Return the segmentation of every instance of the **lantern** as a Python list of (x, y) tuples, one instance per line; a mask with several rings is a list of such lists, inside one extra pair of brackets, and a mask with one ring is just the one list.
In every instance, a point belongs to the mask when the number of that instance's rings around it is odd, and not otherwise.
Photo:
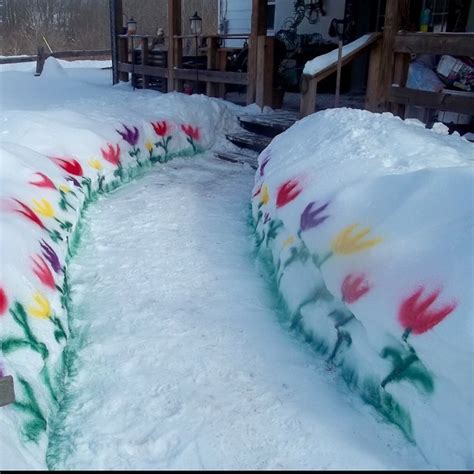
[(135, 35), (137, 31), (137, 23), (132, 17), (128, 20), (127, 25), (127, 35)]
[(192, 34), (197, 36), (201, 34), (202, 30), (202, 19), (198, 14), (196, 11), (193, 16), (189, 18), (190, 22), (190, 26), (191, 32)]

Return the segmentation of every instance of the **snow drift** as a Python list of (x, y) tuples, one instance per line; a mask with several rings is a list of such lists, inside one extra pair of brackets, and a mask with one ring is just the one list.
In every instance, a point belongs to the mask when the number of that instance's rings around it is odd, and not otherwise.
[(68, 312), (70, 293), (67, 276), (68, 262), (79, 242), (81, 210), (99, 197), (141, 175), (153, 165), (167, 162), (177, 156), (192, 156), (213, 146), (221, 130), (235, 126), (235, 118), (222, 103), (202, 96), (187, 97), (181, 94), (160, 95), (155, 93), (144, 103), (137, 99), (142, 108), (136, 112), (128, 102), (130, 94), (116, 91), (108, 98), (102, 96), (95, 109), (88, 102), (82, 105), (84, 112), (65, 110), (61, 105), (53, 110), (40, 111), (41, 92), (71, 99), (70, 92), (75, 88), (88, 97), (104, 93), (72, 78), (65, 82), (62, 77), (68, 73), (53, 59), (49, 59), (41, 78), (16, 72), (7, 72), (6, 88), (21, 84), (20, 90), (31, 95), (30, 107), (39, 111), (14, 111), (15, 96), (7, 93), (3, 118), (4, 128), (0, 148), (1, 171), (0, 194), (0, 244), (1, 254), (0, 295), (0, 376), (13, 375), (17, 402), (0, 410), (0, 450), (3, 468), (44, 468), (49, 418), (61, 401), (64, 381), (73, 368), (71, 354), (66, 349), (69, 335)]
[(458, 136), (448, 136), (444, 125), (429, 131), (419, 122), (349, 109), (337, 109), (317, 113), (299, 122), (274, 140), (260, 155), (253, 196), (253, 216), (260, 253), (269, 260), (279, 292), (286, 306), (290, 326), (298, 331), (339, 370), (346, 382), (387, 419), (399, 426), (409, 439), (416, 441), (427, 457), (441, 468), (472, 469), (473, 357), (473, 273), (472, 248), (473, 226), (473, 145)]

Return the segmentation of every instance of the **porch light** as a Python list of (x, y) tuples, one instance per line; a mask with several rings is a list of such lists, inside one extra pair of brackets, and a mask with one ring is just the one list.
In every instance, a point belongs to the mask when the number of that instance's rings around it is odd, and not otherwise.
[(190, 26), (191, 32), (192, 34), (197, 36), (201, 34), (202, 32), (202, 18), (198, 15), (197, 11), (196, 11), (193, 16), (190, 17)]
[(135, 35), (137, 31), (137, 23), (132, 17), (128, 20), (127, 25), (127, 35)]

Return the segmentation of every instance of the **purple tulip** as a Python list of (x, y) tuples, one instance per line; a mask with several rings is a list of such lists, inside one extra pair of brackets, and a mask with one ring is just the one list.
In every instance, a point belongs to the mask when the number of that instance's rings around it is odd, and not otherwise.
[(263, 223), (265, 224), (271, 220), (269, 219), (271, 219), (269, 214), (267, 211), (264, 216), (264, 221)]
[(68, 176), (66, 179), (69, 181), (71, 181), (75, 187), (80, 188), (82, 187), (78, 180), (75, 178), (71, 176)]
[(266, 166), (269, 162), (270, 161), (270, 157), (266, 157), (268, 158), (265, 158), (260, 167), (260, 176), (262, 176), (264, 175), (264, 171)]
[(330, 216), (323, 216), (319, 215), (329, 206), (330, 202), (327, 203), (317, 209), (313, 210), (313, 206), (316, 205), (316, 202), (310, 202), (306, 207), (301, 215), (300, 226), (300, 231), (303, 231), (311, 229), (319, 225), (326, 220)]
[(137, 127), (133, 127), (133, 130), (127, 127), (126, 125), (122, 124), (123, 128), (124, 127), (125, 131), (122, 131), (116, 130), (122, 137), (124, 140), (132, 146), (134, 146), (138, 143), (139, 135), (139, 131)]
[(51, 247), (43, 240), (41, 240), (40, 244), (42, 249), (42, 253), (44, 257), (51, 265), (51, 266), (55, 272), (59, 274), (62, 270), (61, 265), (59, 259), (57, 255)]

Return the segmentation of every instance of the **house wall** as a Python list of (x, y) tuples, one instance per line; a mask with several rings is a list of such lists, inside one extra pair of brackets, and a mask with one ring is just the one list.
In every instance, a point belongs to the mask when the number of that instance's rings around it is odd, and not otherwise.
[[(252, 0), (219, 0), (219, 25), (221, 33), (232, 34), (250, 34), (251, 22)], [(298, 33), (302, 34), (313, 33), (319, 33), (326, 39), (331, 39), (328, 34), (329, 25), (333, 18), (343, 19), (345, 4), (345, 0), (326, 0), (324, 4), (327, 14), (325, 17), (321, 16), (316, 24), (312, 25), (305, 18), (298, 28)], [(268, 35), (272, 35), (284, 26), (286, 20), (294, 18), (294, 0), (275, 0), (275, 18), (274, 29), (268, 31)], [(232, 47), (237, 47), (242, 44), (242, 40), (226, 41), (226, 45)], [(273, 1), (269, 0), (269, 4)]]

